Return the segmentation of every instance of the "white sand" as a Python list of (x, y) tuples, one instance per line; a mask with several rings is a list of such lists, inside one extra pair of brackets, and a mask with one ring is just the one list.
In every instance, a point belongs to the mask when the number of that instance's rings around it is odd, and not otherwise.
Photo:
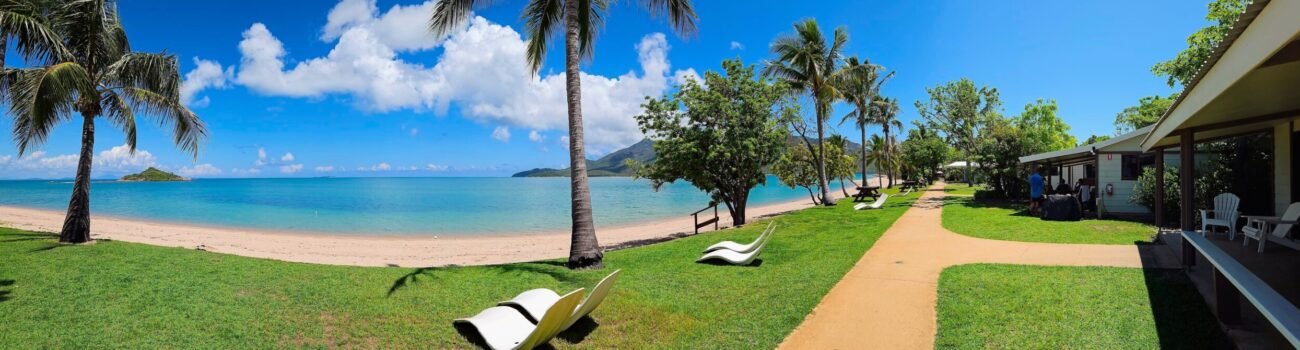
[[(478, 236), (398, 237), (350, 236), (310, 233), (294, 233), (238, 228), (200, 226), (92, 215), (92, 238), (106, 239), (189, 249), (201, 247), (206, 251), (295, 262), (339, 265), (424, 267), (429, 266), (498, 264), (568, 257), (570, 242), (568, 230), (530, 234)], [(678, 233), (693, 233), (692, 217), (684, 216), (645, 223), (611, 227), (596, 227), (601, 246), (608, 247), (644, 240), (663, 239)], [(57, 232), (61, 229), (65, 212), (0, 206), (0, 226), (40, 232)], [(748, 218), (784, 213), (813, 206), (808, 197), (796, 201), (748, 208)], [(724, 207), (719, 212), (723, 228), (729, 226), (731, 221)]]

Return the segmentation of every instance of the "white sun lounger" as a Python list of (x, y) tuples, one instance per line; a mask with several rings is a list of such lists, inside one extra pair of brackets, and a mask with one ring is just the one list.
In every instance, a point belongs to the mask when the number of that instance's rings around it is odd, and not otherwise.
[[(523, 292), (510, 300), (501, 302), (497, 305), (516, 308), (536, 324), (539, 315), (544, 315), (548, 309), (562, 297), (550, 289), (540, 288)], [(606, 296), (622, 270), (616, 270), (599, 282), (573, 312), (560, 329), (567, 329), (598, 307)]]
[(729, 250), (741, 253), (747, 253), (757, 247), (761, 241), (765, 239), (767, 235), (774, 231), (776, 222), (772, 221), (766, 228), (753, 242), (746, 244), (742, 244), (732, 241), (723, 241), (710, 246), (703, 251), (703, 253), (719, 250)]
[(880, 209), (888, 198), (888, 194), (882, 194), (876, 201), (870, 204), (864, 203), (855, 204), (854, 208), (855, 210), (872, 209)]
[(584, 289), (580, 288), (561, 297), (545, 312), (539, 322), (535, 324), (514, 308), (505, 306), (497, 306), (489, 308), (472, 317), (454, 320), (454, 324), (467, 324), (476, 329), (483, 339), (491, 349), (531, 349), (546, 343), (564, 329), (560, 326), (563, 326), (576, 307), (583, 294)]
[(712, 251), (707, 253), (698, 259), (697, 262), (702, 262), (710, 260), (721, 260), (734, 265), (748, 265), (758, 257), (766, 243), (770, 241), (773, 235), (770, 234), (760, 241), (759, 245), (751, 251), (743, 253), (725, 249)]

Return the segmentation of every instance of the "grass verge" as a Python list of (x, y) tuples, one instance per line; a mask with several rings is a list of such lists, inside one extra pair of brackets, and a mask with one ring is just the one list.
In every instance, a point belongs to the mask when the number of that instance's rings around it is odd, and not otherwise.
[(909, 207), (914, 198), (898, 198), (877, 211), (853, 211), (849, 200), (831, 208), (812, 208), (777, 217), (779, 228), (756, 266), (741, 267), (695, 264), (701, 249), (720, 240), (752, 241), (767, 222), (689, 237), (655, 245), (609, 252), (602, 271), (568, 271), (559, 260), (476, 267), (413, 268), (377, 268), (330, 266), (283, 262), (173, 248), (107, 241), (77, 246), (60, 245), (48, 234), (0, 228), (0, 348), (83, 348), (107, 346), (125, 348), (267, 348), (271, 347), (358, 348), (460, 348), (473, 347), (450, 325), (453, 318), (469, 316), (527, 289), (542, 287), (563, 291), (590, 286), (615, 268), (624, 272), (608, 299), (585, 321), (550, 343), (558, 348), (773, 348), (792, 330), (875, 241)]
[(1092, 244), (1133, 244), (1137, 242), (1150, 242), (1156, 231), (1154, 226), (1135, 222), (1103, 219), (1087, 219), (1079, 221), (1045, 221), (1027, 214), (1025, 206), (1019, 205), (980, 202), (969, 198), (947, 198), (942, 215), (942, 223), (944, 227), (956, 233), (975, 237), (1000, 240), (1055, 243)]
[(946, 183), (944, 190), (945, 194), (959, 196), (974, 196), (975, 192), (983, 187), (978, 184), (972, 186), (964, 183)]
[(1231, 349), (1232, 345), (1187, 277), (1177, 270), (1148, 270), (1132, 268), (1090, 267), (1054, 267), (979, 264), (951, 267), (942, 272), (938, 292), (938, 331), (935, 348), (987, 349), (1016, 348), (1055, 349), (1148, 349), (1166, 348)]

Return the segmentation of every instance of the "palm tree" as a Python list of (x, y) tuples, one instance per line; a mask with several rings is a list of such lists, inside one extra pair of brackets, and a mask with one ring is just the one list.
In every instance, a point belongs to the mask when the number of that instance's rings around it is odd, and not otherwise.
[(3, 70), (8, 46), (11, 40), (16, 43), (15, 50), (29, 61), (39, 61), (44, 60), (54, 55), (65, 57), (69, 55), (60, 43), (62, 39), (50, 23), (52, 13), (55, 9), (55, 2), (47, 0), (0, 0), (0, 70)]
[(837, 67), (842, 55), (841, 51), (848, 40), (846, 28), (840, 27), (835, 29), (829, 43), (814, 19), (807, 19), (794, 25), (795, 34), (779, 37), (771, 44), (771, 51), (776, 55), (775, 59), (765, 62), (764, 75), (786, 83), (790, 87), (793, 94), (808, 94), (814, 101), (818, 142), (815, 159), (820, 190), (823, 204), (830, 206), (835, 204), (829, 193), (824, 141), (825, 137), (824, 128), (832, 108), (832, 103), (838, 99), (840, 95), (834, 83)]
[(871, 117), (872, 105), (876, 100), (882, 85), (894, 76), (894, 71), (882, 76), (883, 67), (871, 64), (866, 60), (854, 56), (846, 59), (843, 72), (837, 82), (843, 99), (855, 108), (842, 118), (840, 125), (852, 120), (861, 132), (861, 158), (862, 181), (865, 187), (867, 172), (867, 142), (866, 127), (873, 123)]
[[(528, 35), (527, 62), (535, 74), (540, 69), (545, 57), (548, 39), (563, 28), (564, 37), (571, 179), (572, 230), (570, 255), (567, 264), (569, 268), (602, 268), (603, 257), (595, 232), (586, 165), (581, 105), (580, 62), (593, 56), (595, 36), (603, 25), (607, 10), (612, 0), (529, 0), (522, 13)], [(491, 0), (442, 0), (436, 4), (428, 26), (435, 36), (443, 36), (459, 28), (469, 17), (473, 8), (489, 3)], [(695, 32), (697, 18), (690, 0), (641, 0), (641, 4), (654, 16), (666, 14), (669, 23), (679, 33), (689, 35)]]
[(875, 164), (877, 169), (877, 176), (878, 184), (883, 185), (884, 180), (880, 178), (881, 174), (880, 170), (892, 168), (891, 160), (887, 153), (888, 145), (887, 141), (879, 135), (872, 135), (868, 141), (864, 142), (867, 146), (868, 152), (866, 156), (869, 163)]
[(132, 52), (119, 19), (115, 2), (110, 0), (62, 0), (46, 2), (40, 12), (49, 19), (28, 21), (26, 32), (14, 31), (7, 19), (20, 17), (8, 6), (19, 2), (8, 2), (0, 15), (7, 37), (16, 38), (20, 51), (35, 59), (31, 68), (6, 70), (0, 91), (9, 102), (11, 115), (15, 118), (13, 133), (20, 155), (44, 143), (52, 129), (60, 122), (74, 118), (74, 113), (82, 118), (81, 147), (73, 191), (59, 242), (80, 243), (90, 241), (89, 192), (95, 130), (95, 118), (102, 117), (123, 131), (126, 145), (134, 152), (136, 144), (136, 113), (150, 115), (160, 124), (171, 127), (175, 143), (196, 158), (206, 134), (205, 126), (197, 115), (181, 104), (179, 94), (180, 80), (178, 64), (174, 55)]
[[(902, 128), (902, 123), (896, 118), (899, 111), (899, 107), (897, 101), (892, 98), (886, 98), (878, 95), (873, 98), (873, 102), (871, 106), (870, 121), (874, 124), (881, 125), (885, 141), (885, 156), (890, 159), (890, 163), (893, 163), (895, 139), (891, 135), (891, 127)], [(889, 180), (889, 188), (895, 183), (895, 175), (891, 167), (887, 173)]]

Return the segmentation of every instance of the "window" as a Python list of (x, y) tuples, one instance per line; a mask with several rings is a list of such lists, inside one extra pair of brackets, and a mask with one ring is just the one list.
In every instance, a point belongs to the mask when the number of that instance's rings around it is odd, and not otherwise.
[(1143, 154), (1139, 155), (1121, 155), (1121, 180), (1126, 180), (1128, 181), (1137, 180), (1145, 168), (1153, 166), (1155, 161), (1154, 156), (1149, 154)]

